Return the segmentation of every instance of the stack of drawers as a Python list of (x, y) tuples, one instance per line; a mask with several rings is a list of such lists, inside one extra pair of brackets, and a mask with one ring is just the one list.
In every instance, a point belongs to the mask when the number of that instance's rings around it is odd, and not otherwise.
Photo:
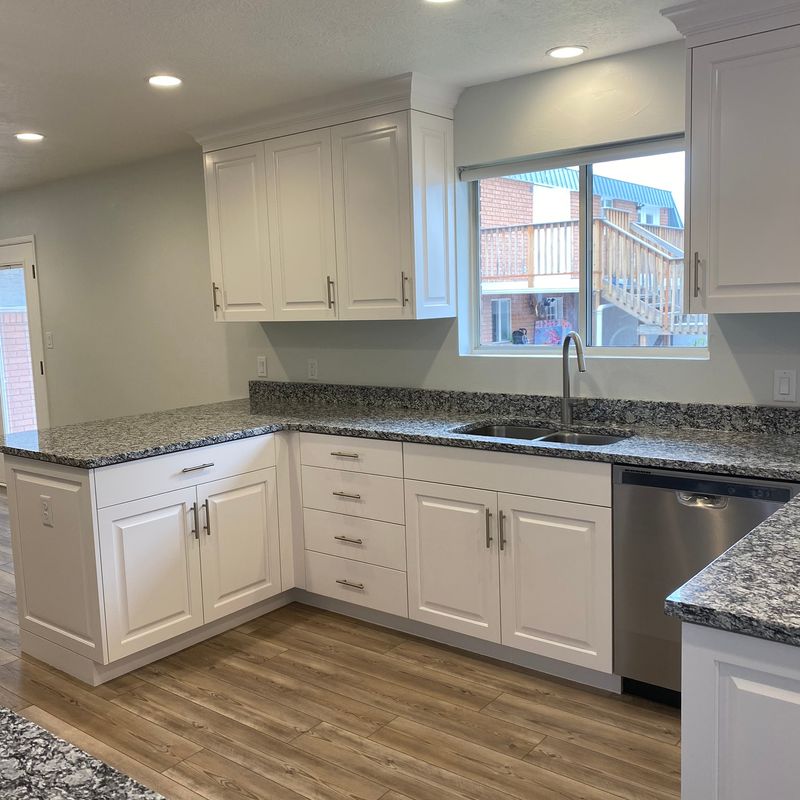
[(306, 586), (308, 591), (404, 617), (408, 617), (402, 444), (395, 442), (313, 434), (300, 434), (305, 540)]

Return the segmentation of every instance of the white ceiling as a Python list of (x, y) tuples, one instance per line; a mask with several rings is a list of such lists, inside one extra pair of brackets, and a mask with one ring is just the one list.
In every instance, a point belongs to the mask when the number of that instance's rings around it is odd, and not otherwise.
[[(576, 43), (588, 45), (594, 58), (678, 38), (674, 28), (657, 13), (665, 0), (458, 0), (449, 4), (434, 4), (419, 0), (0, 0), (0, 191), (189, 147), (193, 143), (186, 131), (209, 123), (413, 70), (467, 86), (557, 66), (543, 51), (554, 45)], [(157, 71), (181, 75), (185, 86), (171, 92), (155, 91), (144, 79)], [(42, 131), (48, 138), (39, 145), (17, 143), (12, 133), (24, 129)]]

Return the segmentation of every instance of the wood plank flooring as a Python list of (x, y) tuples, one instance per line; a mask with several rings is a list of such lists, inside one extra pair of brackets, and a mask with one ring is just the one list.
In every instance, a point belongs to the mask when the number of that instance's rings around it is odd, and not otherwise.
[[(673, 709), (570, 684), (296, 603), (95, 689), (31, 659), (20, 657), (12, 563), (0, 562), (0, 705), (7, 706), (173, 800), (510, 800), (666, 800), (679, 797), (679, 715)], [(0, 496), (0, 553), (11, 552), (6, 497)]]

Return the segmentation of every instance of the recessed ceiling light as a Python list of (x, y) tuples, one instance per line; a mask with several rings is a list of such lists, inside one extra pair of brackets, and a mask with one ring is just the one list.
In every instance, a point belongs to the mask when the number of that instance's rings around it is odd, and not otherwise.
[(151, 86), (162, 88), (174, 88), (179, 86), (182, 84), (182, 80), (176, 76), (164, 74), (150, 76), (148, 81)]
[(587, 49), (585, 46), (573, 45), (569, 46), (560, 46), (547, 50), (545, 54), (557, 59), (567, 59), (577, 57), (585, 53)]
[(23, 132), (19, 132), (15, 134), (16, 140), (27, 142), (41, 142), (45, 138), (43, 134), (37, 132), (25, 131)]
[(427, 0), (427, 2), (432, 3), (438, 4), (442, 4), (446, 3), (453, 2), (453, 0)]

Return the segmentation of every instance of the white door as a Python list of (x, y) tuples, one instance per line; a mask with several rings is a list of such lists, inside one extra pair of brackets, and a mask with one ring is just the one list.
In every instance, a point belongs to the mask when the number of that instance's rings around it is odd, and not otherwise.
[(199, 532), (195, 526), (196, 492), (193, 487), (101, 509), (98, 515), (98, 523), (109, 658), (112, 662), (191, 630), (203, 623), (200, 565)]
[(275, 467), (198, 486), (198, 500), (201, 510), (201, 552), (204, 614), (205, 622), (210, 622), (281, 592)]
[(608, 673), (612, 669), (612, 562), (611, 511), (607, 508), (500, 493), (498, 501), (500, 528), (500, 576), (502, 603), (502, 644)]
[(455, 264), (455, 174), (453, 148), (453, 121), (413, 110), (410, 114), (411, 128), (412, 179), (414, 227), (414, 315), (417, 319), (455, 316), (456, 269)]
[[(741, 312), (800, 311), (800, 272), (796, 263), (800, 247), (800, 197), (793, 177), (800, 172), (800, 151), (791, 132), (800, 129), (800, 104), (796, 101), (800, 75), (800, 25), (692, 49), (691, 165), (689, 274), (694, 296), (690, 310), (701, 312)], [(697, 285), (694, 281), (694, 257), (697, 261)]]
[(495, 642), (500, 642), (500, 603), (496, 516), (497, 494), (489, 491), (413, 481), (405, 481), (406, 522), (409, 599), (409, 618)]
[(271, 258), (275, 318), (290, 320), (334, 319), (336, 315), (335, 298), (336, 265), (330, 129), (324, 129), (266, 141), (266, 159)]
[(337, 264), (339, 280), (337, 294), (339, 319), (396, 319), (412, 317), (412, 227), (407, 113), (398, 113), (335, 126), (331, 129), (332, 141)]
[(273, 306), (270, 265), (264, 142), (207, 153), (205, 157), (205, 181), (212, 281), (211, 296), (216, 321), (260, 321), (273, 319)]

